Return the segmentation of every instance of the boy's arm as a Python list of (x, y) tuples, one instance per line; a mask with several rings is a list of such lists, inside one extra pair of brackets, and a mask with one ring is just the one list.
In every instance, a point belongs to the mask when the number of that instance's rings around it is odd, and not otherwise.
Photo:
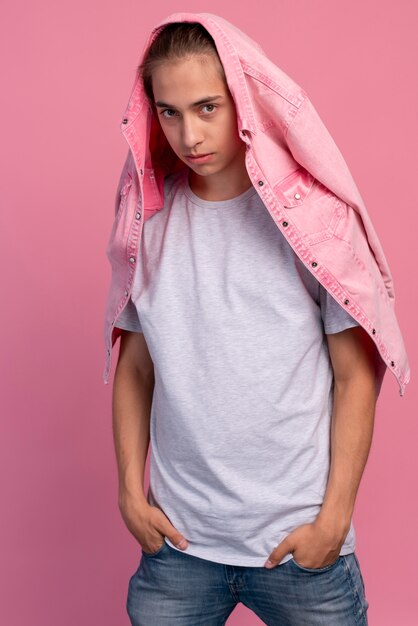
[(119, 505), (121, 509), (126, 507), (127, 501), (135, 501), (137, 506), (147, 505), (147, 501), (144, 491), (144, 473), (150, 438), (150, 415), (154, 384), (154, 368), (143, 333), (123, 330), (121, 335), (119, 357), (115, 372), (112, 396), (112, 406), (113, 432), (119, 479)]
[(374, 342), (360, 325), (337, 333), (327, 335), (330, 356), (334, 373), (335, 386), (331, 428), (331, 458), (326, 491), (320, 512), (314, 522), (300, 526), (288, 535), (269, 555), (266, 567), (276, 566), (290, 551), (302, 566), (310, 568), (320, 568), (335, 562), (349, 530), (356, 496), (371, 445), (377, 396), (376, 390)]
[(374, 342), (362, 327), (358, 326), (338, 333), (327, 335), (330, 356), (334, 373), (334, 398), (331, 429), (331, 462), (326, 492), (318, 519), (346, 533), (349, 529), (360, 482), (367, 460), (372, 440), (376, 402), (375, 375)]
[(113, 431), (119, 477), (119, 508), (126, 525), (130, 531), (148, 553), (154, 552), (161, 547), (165, 536), (180, 549), (187, 549), (188, 542), (184, 535), (174, 527), (168, 518), (160, 508), (149, 504), (144, 491), (144, 473), (150, 438), (150, 418), (154, 384), (154, 367), (143, 333), (122, 330), (119, 357), (114, 378), (112, 403), (113, 415)]

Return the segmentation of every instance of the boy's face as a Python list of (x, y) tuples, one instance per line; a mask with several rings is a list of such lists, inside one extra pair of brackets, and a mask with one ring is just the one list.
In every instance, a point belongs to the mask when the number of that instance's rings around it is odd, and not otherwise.
[[(165, 136), (176, 155), (198, 175), (205, 177), (220, 173), (222, 178), (230, 172), (237, 171), (245, 160), (245, 144), (239, 137), (237, 124), (235, 104), (228, 88), (218, 71), (219, 62), (215, 56), (207, 55), (203, 63), (200, 57), (195, 56), (164, 64), (154, 71), (152, 81), (156, 113)], [(212, 154), (206, 161), (189, 160), (188, 154), (205, 155)], [(216, 95), (220, 97), (210, 102), (200, 102)]]

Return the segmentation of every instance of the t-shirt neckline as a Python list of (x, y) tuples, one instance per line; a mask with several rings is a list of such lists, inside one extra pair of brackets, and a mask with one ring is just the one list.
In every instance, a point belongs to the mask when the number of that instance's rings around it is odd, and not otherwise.
[(247, 190), (235, 197), (226, 200), (214, 201), (205, 200), (196, 195), (192, 190), (190, 186), (188, 177), (190, 172), (186, 168), (183, 178), (183, 186), (185, 195), (196, 205), (202, 208), (209, 209), (221, 209), (237, 207), (257, 193), (257, 192), (253, 185)]

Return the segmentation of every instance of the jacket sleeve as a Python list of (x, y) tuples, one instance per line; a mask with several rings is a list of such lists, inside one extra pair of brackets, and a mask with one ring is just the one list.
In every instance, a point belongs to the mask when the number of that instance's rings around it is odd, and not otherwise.
[(303, 92), (304, 99), (289, 126), (286, 135), (287, 145), (295, 160), (338, 197), (357, 212), (362, 219), (370, 247), (374, 255), (386, 287), (389, 297), (393, 302), (395, 296), (392, 276), (380, 242), (359, 191), (345, 160), (332, 137), (306, 93)]

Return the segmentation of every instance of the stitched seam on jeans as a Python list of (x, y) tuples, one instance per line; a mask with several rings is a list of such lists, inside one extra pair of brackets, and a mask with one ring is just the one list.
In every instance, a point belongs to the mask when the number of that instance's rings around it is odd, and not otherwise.
[(346, 559), (344, 557), (343, 563), (348, 581), (352, 592), (353, 600), (353, 612), (354, 618), (357, 623), (357, 606), (360, 609), (359, 614), (361, 620), (365, 625), (365, 617), (364, 612), (361, 606), (361, 602), (358, 594), (355, 587), (355, 582), (352, 575), (351, 570), (348, 564)]
[(356, 562), (356, 563), (358, 570), (359, 575), (361, 582), (364, 595), (365, 595), (365, 587), (364, 580), (362, 574), (361, 569), (358, 558), (357, 557), (355, 553), (356, 552), (353, 552), (353, 556)]

